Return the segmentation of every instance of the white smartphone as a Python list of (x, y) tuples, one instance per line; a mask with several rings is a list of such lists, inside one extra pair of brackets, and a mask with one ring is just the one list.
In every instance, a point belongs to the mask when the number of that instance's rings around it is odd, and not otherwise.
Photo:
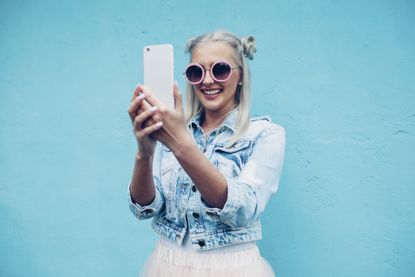
[(168, 107), (173, 109), (174, 107), (173, 87), (174, 69), (173, 50), (173, 46), (169, 44), (161, 44), (159, 45), (148, 45), (143, 48), (144, 79), (144, 86), (148, 88), (155, 97)]

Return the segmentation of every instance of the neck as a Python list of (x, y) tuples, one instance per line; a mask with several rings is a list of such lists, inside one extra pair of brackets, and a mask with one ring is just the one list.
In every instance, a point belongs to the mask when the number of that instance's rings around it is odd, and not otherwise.
[(205, 133), (208, 133), (220, 125), (226, 117), (228, 115), (236, 108), (236, 105), (234, 105), (228, 112), (222, 113), (210, 113), (205, 111), (203, 120), (202, 127)]

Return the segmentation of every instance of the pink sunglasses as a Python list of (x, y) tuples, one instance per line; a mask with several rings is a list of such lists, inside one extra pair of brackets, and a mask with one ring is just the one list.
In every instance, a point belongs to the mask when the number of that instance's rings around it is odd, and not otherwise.
[(238, 66), (232, 67), (228, 62), (224, 61), (220, 61), (214, 63), (211, 68), (205, 68), (201, 65), (197, 63), (191, 63), (186, 69), (184, 73), (186, 79), (190, 84), (195, 85), (201, 83), (204, 79), (206, 70), (209, 70), (214, 81), (219, 82), (223, 82), (227, 81), (230, 77), (233, 69), (238, 68)]

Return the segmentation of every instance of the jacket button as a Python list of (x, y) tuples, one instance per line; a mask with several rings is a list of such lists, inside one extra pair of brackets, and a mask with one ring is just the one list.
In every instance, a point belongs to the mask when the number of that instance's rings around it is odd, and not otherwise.
[(195, 187), (194, 184), (192, 187), (192, 191), (195, 192), (197, 191), (196, 185)]
[(195, 219), (196, 217), (196, 219), (200, 217), (200, 214), (195, 212), (192, 214)]
[(202, 247), (206, 246), (205, 241), (206, 240), (199, 240), (198, 243), (200, 247)]

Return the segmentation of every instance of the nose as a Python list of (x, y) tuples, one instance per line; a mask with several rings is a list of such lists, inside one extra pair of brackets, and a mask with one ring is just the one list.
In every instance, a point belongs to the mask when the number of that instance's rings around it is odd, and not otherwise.
[(211, 75), (211, 70), (207, 69), (206, 71), (205, 69), (205, 74), (203, 79), (202, 81), (203, 85), (209, 85), (214, 83), (214, 80)]

